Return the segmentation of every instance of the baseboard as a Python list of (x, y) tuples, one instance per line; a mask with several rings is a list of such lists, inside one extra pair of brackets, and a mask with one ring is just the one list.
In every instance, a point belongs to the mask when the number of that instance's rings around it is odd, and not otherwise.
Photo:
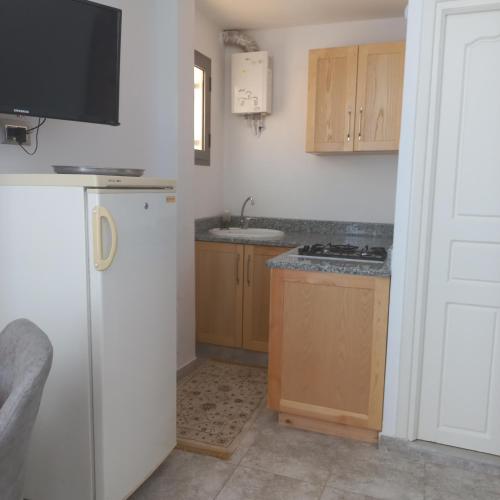
[(279, 422), (281, 425), (320, 433), (338, 437), (346, 438), (374, 444), (378, 442), (378, 432), (374, 430), (359, 428), (327, 421), (289, 414), (281, 412), (279, 415)]
[(255, 366), (268, 367), (268, 354), (266, 353), (251, 351), (238, 348), (232, 348), (203, 343), (197, 343), (196, 348), (196, 353), (198, 358), (213, 359), (229, 362), (233, 362)]
[(190, 374), (199, 366), (202, 361), (201, 359), (195, 358), (195, 359), (185, 365), (181, 368), (177, 370), (177, 380), (179, 380)]

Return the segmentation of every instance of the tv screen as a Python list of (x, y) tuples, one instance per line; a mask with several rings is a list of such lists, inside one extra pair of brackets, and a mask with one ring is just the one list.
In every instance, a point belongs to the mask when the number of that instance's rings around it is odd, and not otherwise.
[(0, 113), (23, 115), (115, 125), (119, 125), (119, 75), (121, 28), (121, 10), (83, 0), (0, 0)]

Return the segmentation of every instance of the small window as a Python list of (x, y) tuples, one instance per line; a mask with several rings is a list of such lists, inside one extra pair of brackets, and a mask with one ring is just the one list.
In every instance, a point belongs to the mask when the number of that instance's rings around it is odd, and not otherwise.
[(194, 83), (194, 142), (195, 164), (207, 166), (210, 165), (210, 148), (211, 144), (210, 121), (211, 93), (211, 60), (207, 57), (195, 50)]

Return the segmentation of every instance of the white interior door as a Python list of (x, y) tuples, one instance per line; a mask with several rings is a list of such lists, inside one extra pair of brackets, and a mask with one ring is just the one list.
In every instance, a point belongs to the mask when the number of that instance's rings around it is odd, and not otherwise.
[[(446, 26), (440, 31), (444, 37), (442, 54), (438, 54), (441, 73), (437, 104), (438, 122), (435, 156), (436, 170), (427, 298), (419, 428), (419, 438), (487, 453), (500, 454), (500, 2), (470, 2), (462, 2), (461, 8), (446, 17)], [(446, 2), (455, 6), (460, 2)]]
[(176, 214), (175, 195), (170, 193), (126, 190), (90, 190), (88, 196), (91, 313), (96, 481), (96, 500), (123, 500), (141, 484), (168, 455), (176, 444)]

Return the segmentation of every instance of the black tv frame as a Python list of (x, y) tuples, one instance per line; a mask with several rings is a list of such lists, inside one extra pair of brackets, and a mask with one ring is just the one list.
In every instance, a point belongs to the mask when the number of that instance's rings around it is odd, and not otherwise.
[(53, 119), (76, 122), (98, 124), (116, 126), (120, 126), (119, 117), (121, 66), (121, 46), (122, 24), (122, 10), (117, 8), (89, 0), (66, 0), (88, 5), (92, 5), (97, 7), (115, 12), (117, 15), (117, 36), (117, 51), (116, 72), (117, 76), (116, 99), (116, 106), (117, 114), (114, 121), (97, 121), (66, 117), (59, 115), (53, 115), (49, 112), (42, 112), (39, 110), (30, 110), (27, 112), (18, 108), (10, 109), (3, 109), (0, 104), (0, 114), (5, 114), (19, 116), (41, 117), (49, 119)]

